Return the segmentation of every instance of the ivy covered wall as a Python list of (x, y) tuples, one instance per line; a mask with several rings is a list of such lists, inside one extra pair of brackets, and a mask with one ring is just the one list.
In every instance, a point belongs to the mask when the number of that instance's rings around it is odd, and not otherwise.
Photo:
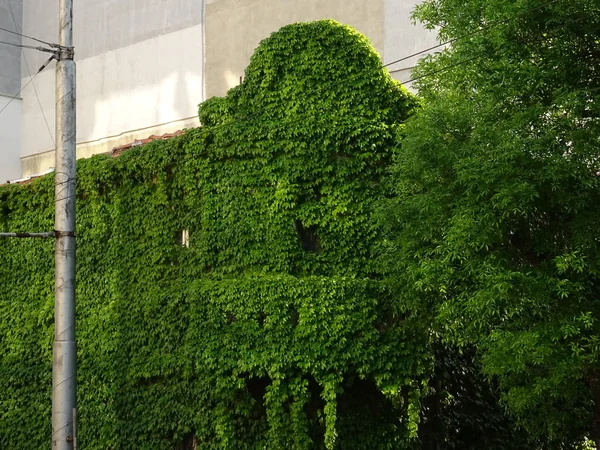
[[(79, 443), (84, 449), (261, 448), (336, 448), (351, 449), (406, 448), (416, 431), (419, 394), (427, 367), (422, 330), (407, 323), (379, 274), (374, 255), (380, 236), (372, 218), (376, 200), (387, 193), (381, 178), (390, 162), (395, 135), (416, 101), (388, 75), (366, 37), (331, 20), (286, 26), (259, 45), (242, 83), (223, 98), (213, 98), (200, 106), (201, 127), (169, 141), (157, 141), (115, 157), (106, 154), (78, 162), (77, 274), (78, 414)], [(50, 440), (51, 350), (53, 330), (53, 241), (4, 239), (0, 243), (0, 448), (25, 449), (48, 447)], [(0, 187), (0, 225), (4, 231), (45, 231), (53, 229), (53, 176), (46, 176), (27, 185)]]

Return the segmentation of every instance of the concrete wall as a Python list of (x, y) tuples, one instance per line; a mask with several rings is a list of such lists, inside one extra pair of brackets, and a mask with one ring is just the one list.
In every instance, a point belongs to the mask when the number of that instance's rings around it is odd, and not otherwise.
[[(284, 25), (295, 22), (323, 19), (334, 19), (352, 26), (370, 38), (374, 46), (382, 56), (385, 64), (436, 44), (435, 35), (420, 25), (413, 24), (409, 15), (418, 1), (414, 0), (250, 0), (206, 0), (206, 71), (205, 76), (207, 97), (224, 95), (228, 89), (238, 84), (253, 52), (261, 40)], [(410, 72), (419, 58), (413, 58), (391, 66), (390, 70), (395, 77), (402, 81), (410, 79)]]
[[(415, 24), (410, 17), (414, 8), (419, 2), (415, 0), (385, 0), (384, 13), (384, 23), (385, 35), (382, 55), (384, 64), (387, 64), (436, 45), (436, 33), (425, 29), (420, 23)], [(410, 88), (413, 83), (406, 83), (411, 77), (411, 72), (418, 60), (425, 55), (421, 55), (393, 64), (388, 67), (393, 76)]]
[[(323, 19), (334, 19), (353, 26), (370, 38), (386, 63), (435, 44), (434, 35), (418, 25), (412, 24), (409, 15), (418, 0), (77, 0), (74, 12), (78, 94), (78, 157), (89, 156), (152, 134), (159, 134), (197, 125), (197, 104), (209, 97), (225, 95), (228, 89), (238, 84), (254, 50), (269, 34), (290, 23)], [(22, 171), (24, 175), (43, 172), (54, 165), (54, 67), (52, 63), (23, 93)], [(57, 34), (56, 3), (45, 0), (23, 0), (24, 15), (23, 32), (53, 42)], [(23, 63), (23, 85), (48, 56), (34, 51)], [(392, 65), (389, 69), (398, 80), (405, 81), (410, 78), (410, 71), (418, 58)], [(33, 89), (35, 85), (39, 101)]]
[(20, 178), (21, 174), (21, 163), (19, 157), (19, 152), (21, 137), (21, 99), (13, 100), (8, 107), (4, 109), (7, 104), (12, 98), (0, 94), (0, 110), (5, 109), (0, 116), (0, 185), (10, 180)]
[[(21, 50), (16, 47), (4, 44), (0, 44), (0, 94), (12, 96), (16, 94), (20, 87), (20, 64)], [(13, 31), (21, 32), (22, 10), (21, 2), (16, 0), (2, 0), (0, 3), (0, 27)], [(16, 35), (0, 30), (0, 40), (11, 43), (17, 44), (21, 43), (20, 37)]]
[[(21, 102), (20, 98), (14, 99), (6, 109), (5, 107), (12, 97), (19, 91), (21, 84), (20, 62), (21, 58), (21, 49), (4, 44), (0, 44), (0, 110), (4, 110), (0, 115), (0, 184), (8, 180), (20, 177), (20, 154)], [(0, 27), (13, 31), (20, 32), (22, 19), (22, 3), (18, 0), (1, 0), (0, 5)], [(21, 44), (19, 36), (0, 30), (0, 41)]]
[[(203, 99), (203, 3), (197, 0), (132, 0), (127, 1), (81, 0), (74, 3), (74, 38), (76, 47), (77, 81), (78, 158), (110, 150), (114, 147), (151, 134), (160, 134), (198, 125), (197, 106)], [(41, 107), (34, 92), (23, 92), (23, 121), (22, 166), (24, 175), (42, 172), (54, 166), (54, 99), (55, 68), (52, 64), (35, 79)], [(24, 0), (24, 30), (51, 42), (57, 32), (56, 3), (45, 0)], [(37, 54), (28, 61), (33, 72), (44, 62), (44, 55)], [(45, 126), (44, 114), (49, 125)]]
[(282, 26), (296, 22), (324, 19), (333, 19), (352, 26), (370, 38), (377, 50), (382, 52), (384, 45), (384, 30), (383, 26), (384, 8), (384, 0), (210, 0), (206, 0), (206, 93), (207, 97), (224, 95), (228, 89), (238, 84), (253, 52), (260, 42)]

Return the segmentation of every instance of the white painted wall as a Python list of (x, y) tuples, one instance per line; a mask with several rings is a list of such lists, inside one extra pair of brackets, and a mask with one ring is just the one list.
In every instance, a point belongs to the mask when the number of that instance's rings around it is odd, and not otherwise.
[[(21, 79), (21, 70), (20, 63), (22, 50), (17, 47), (5, 44), (0, 44), (0, 111), (4, 109), (0, 115), (0, 184), (4, 184), (7, 180), (19, 178), (21, 173), (20, 167), (21, 113), (21, 98), (15, 98), (5, 110), (4, 108), (19, 90)], [(22, 10), (21, 0), (1, 0), (0, 5), (0, 27), (14, 32), (21, 32)], [(21, 39), (16, 35), (0, 29), (0, 41), (16, 44), (21, 44)]]
[[(21, 173), (21, 166), (19, 156), (21, 136), (21, 99), (14, 99), (3, 112), (0, 118), (0, 185), (7, 181), (19, 178)], [(0, 111), (4, 108), (11, 99), (0, 94)]]
[[(383, 57), (384, 65), (438, 44), (435, 33), (425, 29), (421, 23), (414, 24), (410, 17), (414, 8), (419, 2), (415, 0), (385, 0), (384, 9), (384, 27), (385, 31)], [(426, 55), (420, 55), (390, 66), (388, 68), (394, 77), (400, 81), (404, 82), (411, 79), (411, 70), (416, 64), (419, 59)], [(413, 83), (408, 83), (408, 88)]]
[[(75, 55), (77, 66), (77, 130), (78, 156), (89, 156), (133, 140), (198, 125), (197, 105), (203, 101), (204, 34), (201, 14), (202, 0), (162, 0), (118, 2), (99, 0), (81, 0), (74, 11)], [(55, 114), (55, 64), (53, 63), (35, 78), (39, 102), (31, 85), (23, 93), (22, 157), (24, 175), (44, 171), (53, 165)], [(43, 35), (46, 39), (56, 31), (56, 15), (45, 0), (24, 0), (24, 33)], [(30, 71), (35, 72), (44, 60), (37, 54), (29, 58)], [(28, 72), (23, 70), (22, 85), (28, 81)]]
[[(79, 0), (75, 4), (74, 19), (77, 71), (78, 156), (90, 156), (136, 139), (198, 125), (197, 106), (208, 95), (224, 95), (228, 87), (237, 84), (253, 50), (260, 40), (281, 26), (296, 21), (333, 17), (356, 27), (371, 39), (386, 63), (435, 44), (435, 35), (410, 21), (410, 13), (418, 0), (373, 0), (367, 4), (361, 0), (225, 0), (206, 0), (206, 11), (203, 0)], [(55, 68), (53, 62), (22, 94), (22, 143), (21, 154), (23, 175), (42, 172), (53, 166), (54, 134)], [(23, 0), (23, 32), (53, 42), (57, 33), (56, 4), (47, 0)], [(25, 86), (31, 73), (35, 73), (47, 56), (38, 52), (30, 52), (23, 64), (21, 84)], [(392, 74), (401, 81), (407, 80), (418, 57), (389, 67)]]
[[(125, 132), (144, 129), (185, 119), (195, 119), (197, 115), (197, 106), (202, 100), (202, 26), (198, 25), (77, 61), (77, 143), (86, 143), (109, 137), (116, 137)], [(23, 157), (53, 150), (54, 144), (46, 128), (41, 110), (32, 88), (23, 93), (24, 101)], [(55, 108), (54, 101), (55, 69), (53, 64), (35, 79), (40, 100), (53, 136)]]
[(120, 134), (124, 131), (139, 129), (196, 117), (198, 104), (202, 101), (202, 72), (203, 68), (202, 25), (192, 27), (147, 40), (80, 61), (78, 65), (78, 84), (79, 88), (78, 107), (78, 142), (86, 142)]
[[(20, 65), (21, 49), (7, 44), (0, 44), (0, 94), (11, 96), (17, 93), (20, 87)], [(22, 4), (21, 0), (2, 0), (0, 3), (0, 28), (5, 29), (0, 31), (0, 41), (16, 44), (21, 44), (21, 40), (19, 36), (4, 30), (21, 33), (22, 11)]]

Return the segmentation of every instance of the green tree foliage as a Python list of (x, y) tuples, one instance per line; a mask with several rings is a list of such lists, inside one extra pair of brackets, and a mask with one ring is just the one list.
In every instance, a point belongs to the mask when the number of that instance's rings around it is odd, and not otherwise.
[(504, 403), (525, 429), (547, 441), (548, 448), (572, 448), (588, 434), (600, 449), (600, 149), (600, 76), (600, 15), (597, 2), (588, 0), (560, 1), (428, 0), (417, 9), (416, 17), (438, 30), (441, 40), (456, 39), (448, 49), (421, 62), (416, 73), (425, 105), (402, 132), (394, 176), (397, 199), (387, 204), (387, 222), (389, 226), (388, 269), (400, 286), (400, 301), (437, 330), (446, 342), (475, 345), (485, 373), (499, 382)]
[[(201, 449), (319, 448), (364, 449), (404, 448), (415, 434), (421, 380), (427, 369), (424, 332), (406, 321), (374, 264), (374, 250), (380, 231), (371, 219), (376, 199), (386, 193), (379, 179), (390, 164), (395, 132), (416, 102), (388, 75), (367, 39), (352, 29), (330, 21), (287, 26), (261, 43), (252, 60), (243, 83), (222, 99), (211, 99), (199, 107), (203, 127), (168, 141), (157, 141), (115, 157), (102, 155), (78, 162), (77, 315), (79, 370), (79, 443), (85, 449), (150, 449), (191, 448), (194, 440)], [(53, 330), (53, 242), (38, 240), (0, 240), (0, 449), (46, 448), (50, 442), (51, 345)], [(53, 180), (50, 175), (23, 186), (7, 186), (0, 188), (0, 218), (3, 231), (40, 231), (53, 229)], [(182, 240), (182, 230), (189, 230), (189, 247)]]

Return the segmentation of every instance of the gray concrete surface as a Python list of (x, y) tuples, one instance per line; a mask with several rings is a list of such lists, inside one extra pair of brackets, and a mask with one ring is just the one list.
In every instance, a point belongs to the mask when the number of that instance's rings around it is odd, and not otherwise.
[[(20, 98), (12, 99), (18, 92), (21, 86), (21, 48), (0, 43), (0, 110), (4, 109), (0, 117), (0, 183), (20, 177), (20, 164), (19, 160), (21, 145), (21, 109), (22, 103)], [(1, 0), (0, 5), (0, 27), (11, 31), (22, 32), (22, 0)], [(20, 37), (5, 31), (0, 30), (0, 41), (18, 44), (22, 43)]]
[[(78, 156), (89, 155), (123, 144), (125, 139), (146, 138), (150, 131), (172, 132), (183, 125), (197, 124), (197, 104), (214, 95), (221, 96), (238, 83), (260, 41), (281, 27), (294, 22), (331, 19), (353, 26), (370, 39), (386, 63), (436, 43), (434, 34), (411, 22), (410, 14), (417, 0), (76, 0), (74, 9), (75, 55), (78, 66)], [(54, 121), (54, 63), (34, 79), (39, 102), (31, 85), (22, 92), (20, 156), (24, 175), (44, 171), (52, 164)], [(49, 0), (23, 0), (23, 32), (54, 43), (57, 33), (57, 3)], [(18, 50), (0, 54), (0, 91), (27, 83), (30, 72), (34, 74), (48, 56), (37, 52), (27, 52), (19, 75)], [(418, 57), (390, 67), (392, 74), (402, 81), (410, 78), (410, 72)], [(0, 24), (11, 18), (2, 11), (5, 0), (0, 0)], [(10, 0), (13, 6), (22, 4), (19, 0)]]
[[(15, 95), (20, 88), (21, 80), (20, 65), (21, 49), (4, 44), (0, 44), (0, 94), (11, 96)], [(22, 14), (22, 2), (18, 0), (4, 0), (0, 2), (0, 27), (12, 31), (21, 32)], [(0, 30), (0, 41), (3, 41), (17, 44), (21, 44), (21, 38), (13, 34)]]
[(323, 19), (333, 19), (352, 26), (370, 38), (376, 49), (382, 53), (384, 45), (384, 0), (206, 0), (205, 47), (205, 83), (206, 97), (221, 96), (238, 83), (254, 50), (262, 40), (281, 27), (290, 23)]

